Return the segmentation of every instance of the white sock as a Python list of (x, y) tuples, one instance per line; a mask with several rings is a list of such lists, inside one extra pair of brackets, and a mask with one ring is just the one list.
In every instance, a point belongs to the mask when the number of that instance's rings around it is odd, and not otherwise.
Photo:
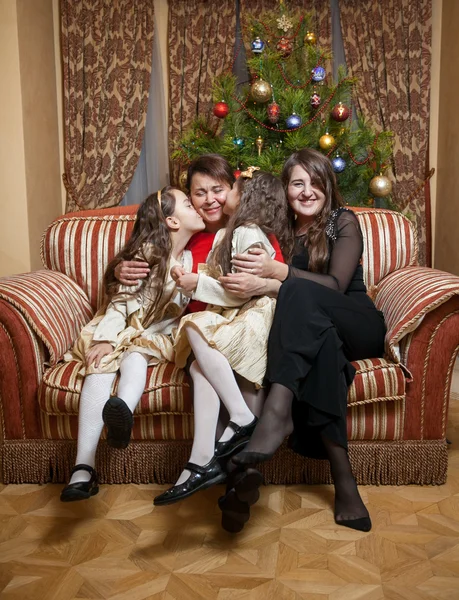
[[(79, 417), (77, 451), (76, 464), (86, 464), (93, 467), (95, 466), (95, 455), (103, 426), (102, 409), (109, 398), (116, 373), (92, 374), (86, 376), (82, 388), (79, 407)], [(71, 476), (70, 483), (84, 482), (89, 481), (91, 476), (87, 471), (79, 470)]]
[[(217, 350), (210, 347), (200, 333), (192, 325), (186, 328), (188, 338), (196, 359), (204, 375), (216, 392), (228, 411), (231, 421), (241, 426), (249, 424), (254, 418), (254, 416), (247, 406), (237, 384), (231, 367), (227, 359)], [(232, 437), (235, 432), (228, 426), (223, 433), (219, 441), (226, 441)]]
[[(197, 362), (193, 361), (190, 368), (190, 374), (193, 380), (194, 425), (194, 435), (193, 444), (189, 461), (201, 466), (205, 465), (211, 460), (214, 455), (215, 449), (215, 434), (220, 406), (220, 401), (217, 394), (204, 375)], [(184, 470), (177, 481), (176, 485), (183, 483), (189, 478), (190, 474), (189, 470)]]
[(145, 388), (148, 363), (148, 357), (139, 352), (130, 352), (123, 357), (120, 366), (120, 379), (118, 385), (118, 390), (117, 394), (127, 405), (133, 414), (140, 400)]

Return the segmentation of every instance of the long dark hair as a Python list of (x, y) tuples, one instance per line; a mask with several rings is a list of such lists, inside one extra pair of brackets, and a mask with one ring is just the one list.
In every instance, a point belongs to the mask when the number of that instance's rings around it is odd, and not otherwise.
[(191, 162), (188, 168), (186, 186), (188, 190), (191, 190), (191, 182), (194, 174), (199, 173), (211, 177), (221, 183), (225, 183), (231, 187), (235, 180), (232, 167), (225, 158), (218, 154), (206, 154), (198, 157)]
[[(150, 269), (149, 277), (142, 281), (140, 289), (144, 288), (147, 284), (152, 292), (152, 300), (143, 319), (143, 325), (148, 326), (153, 321), (153, 315), (161, 296), (161, 291), (166, 281), (168, 265), (172, 248), (172, 243), (169, 229), (166, 222), (166, 218), (174, 214), (176, 202), (173, 192), (174, 187), (166, 186), (160, 191), (160, 202), (157, 192), (149, 196), (139, 207), (134, 227), (131, 236), (124, 247), (112, 260), (107, 267), (104, 277), (104, 286), (107, 306), (119, 288), (119, 282), (115, 276), (115, 268), (122, 261), (138, 260), (148, 262)], [(137, 289), (132, 292), (133, 297), (139, 291)]]
[(320, 189), (325, 196), (325, 203), (321, 212), (315, 216), (314, 221), (308, 229), (305, 239), (305, 244), (308, 248), (309, 258), (309, 271), (323, 273), (326, 267), (329, 249), (325, 228), (331, 212), (340, 207), (344, 206), (344, 201), (338, 189), (335, 175), (330, 160), (318, 151), (309, 148), (305, 148), (292, 154), (286, 161), (281, 174), (281, 178), (287, 195), (291, 173), (294, 167), (299, 165), (307, 171), (311, 179), (312, 185)]
[(267, 235), (272, 234), (276, 236), (284, 256), (289, 254), (292, 236), (289, 215), (289, 208), (282, 183), (278, 178), (267, 172), (258, 171), (253, 173), (252, 178), (245, 178), (241, 175), (235, 184), (240, 195), (239, 205), (227, 224), (224, 236), (213, 253), (209, 262), (210, 272), (215, 275), (221, 271), (225, 274), (231, 271), (232, 245), (232, 239), (235, 229), (241, 226), (256, 225)]

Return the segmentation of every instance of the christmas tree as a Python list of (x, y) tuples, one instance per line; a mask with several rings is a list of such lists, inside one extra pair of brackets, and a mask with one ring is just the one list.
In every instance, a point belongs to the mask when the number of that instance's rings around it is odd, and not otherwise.
[(181, 165), (182, 175), (186, 174), (186, 167), (193, 158), (206, 153), (220, 153), (234, 166), (236, 177), (241, 170), (252, 164), (275, 174), (280, 174), (285, 159), (294, 151), (306, 147), (319, 149), (331, 159), (344, 200), (351, 205), (372, 205), (375, 197), (384, 199), (383, 204), (394, 208), (390, 195), (392, 182), (383, 174), (389, 166), (392, 150), (392, 136), (390, 132), (375, 133), (370, 124), (361, 118), (352, 118), (352, 95), (356, 80), (348, 77), (344, 67), (339, 68), (336, 82), (326, 70), (331, 58), (331, 51), (320, 47), (310, 25), (311, 19), (309, 15), (287, 9), (281, 2), (278, 10), (245, 17), (242, 28), (250, 82), (238, 87), (236, 75), (228, 72), (214, 80), (214, 115), (210, 119), (198, 118), (180, 140), (171, 157)]

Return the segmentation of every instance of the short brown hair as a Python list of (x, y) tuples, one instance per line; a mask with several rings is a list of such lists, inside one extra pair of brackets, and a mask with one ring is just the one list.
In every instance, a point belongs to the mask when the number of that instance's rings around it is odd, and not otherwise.
[(205, 154), (193, 160), (188, 167), (186, 185), (187, 189), (190, 190), (192, 178), (194, 174), (199, 173), (209, 176), (221, 183), (227, 183), (231, 188), (235, 180), (232, 167), (225, 158), (217, 154)]

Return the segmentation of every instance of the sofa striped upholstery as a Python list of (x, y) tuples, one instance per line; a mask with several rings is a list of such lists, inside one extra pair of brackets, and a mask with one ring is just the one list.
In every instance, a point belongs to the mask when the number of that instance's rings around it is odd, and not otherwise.
[[(102, 298), (102, 278), (107, 263), (120, 249), (130, 234), (135, 218), (136, 206), (102, 211), (91, 211), (66, 215), (52, 223), (43, 236), (42, 253), (45, 266), (70, 278), (85, 292), (93, 311), (99, 306)], [(349, 393), (348, 401), (349, 405), (348, 431), (350, 440), (380, 439), (395, 440), (402, 437), (406, 378), (401, 366), (380, 358), (356, 362), (357, 375)], [(146, 389), (136, 413), (133, 440), (158, 439), (167, 440), (192, 435), (193, 425), (190, 392), (183, 373), (169, 365), (149, 369)], [(417, 248), (411, 225), (403, 215), (383, 210), (360, 210), (356, 211), (366, 241), (363, 262), (365, 277), (369, 285), (375, 285), (390, 272), (411, 265), (416, 259)], [(39, 403), (42, 413), (42, 424), (45, 437), (49, 439), (74, 439), (77, 432), (78, 403), (83, 379), (79, 374), (77, 363), (61, 363), (45, 372), (39, 391)]]
[[(388, 327), (385, 356), (354, 362), (357, 373), (348, 395), (348, 434), (351, 441), (349, 451), (358, 482), (376, 484), (443, 483), (446, 477), (447, 453), (445, 439), (450, 381), (459, 342), (459, 278), (431, 269), (416, 268), (417, 246), (412, 226), (404, 216), (389, 211), (374, 209), (355, 209), (365, 238), (363, 262), (365, 280), (378, 307), (384, 311)], [(82, 382), (76, 363), (64, 363), (60, 360), (84, 324), (101, 304), (102, 276), (107, 263), (122, 246), (132, 230), (137, 207), (125, 207), (64, 215), (49, 226), (42, 239), (43, 271), (0, 279), (0, 423), (2, 430), (2, 474), (4, 483), (67, 481), (74, 461), (78, 424), (78, 405)], [(147, 385), (134, 419), (133, 441), (125, 451), (114, 450), (103, 443), (99, 446), (98, 471), (102, 481), (113, 483), (155, 481), (162, 483), (175, 481), (188, 456), (193, 430), (193, 419), (190, 389), (184, 373), (170, 364), (148, 369)], [(263, 469), (267, 483), (331, 482), (328, 467), (322, 461), (304, 460), (283, 447)]]
[[(42, 257), (44, 265), (49, 269), (63, 273), (73, 279), (86, 294), (94, 311), (99, 307), (102, 299), (102, 279), (107, 264), (119, 251), (132, 231), (137, 207), (132, 206), (104, 211), (87, 211), (83, 213), (70, 213), (52, 223), (45, 232), (42, 242)], [(378, 284), (389, 272), (416, 264), (417, 246), (412, 225), (408, 219), (399, 213), (381, 209), (354, 209), (361, 225), (365, 243), (362, 260), (365, 280), (368, 287)]]

